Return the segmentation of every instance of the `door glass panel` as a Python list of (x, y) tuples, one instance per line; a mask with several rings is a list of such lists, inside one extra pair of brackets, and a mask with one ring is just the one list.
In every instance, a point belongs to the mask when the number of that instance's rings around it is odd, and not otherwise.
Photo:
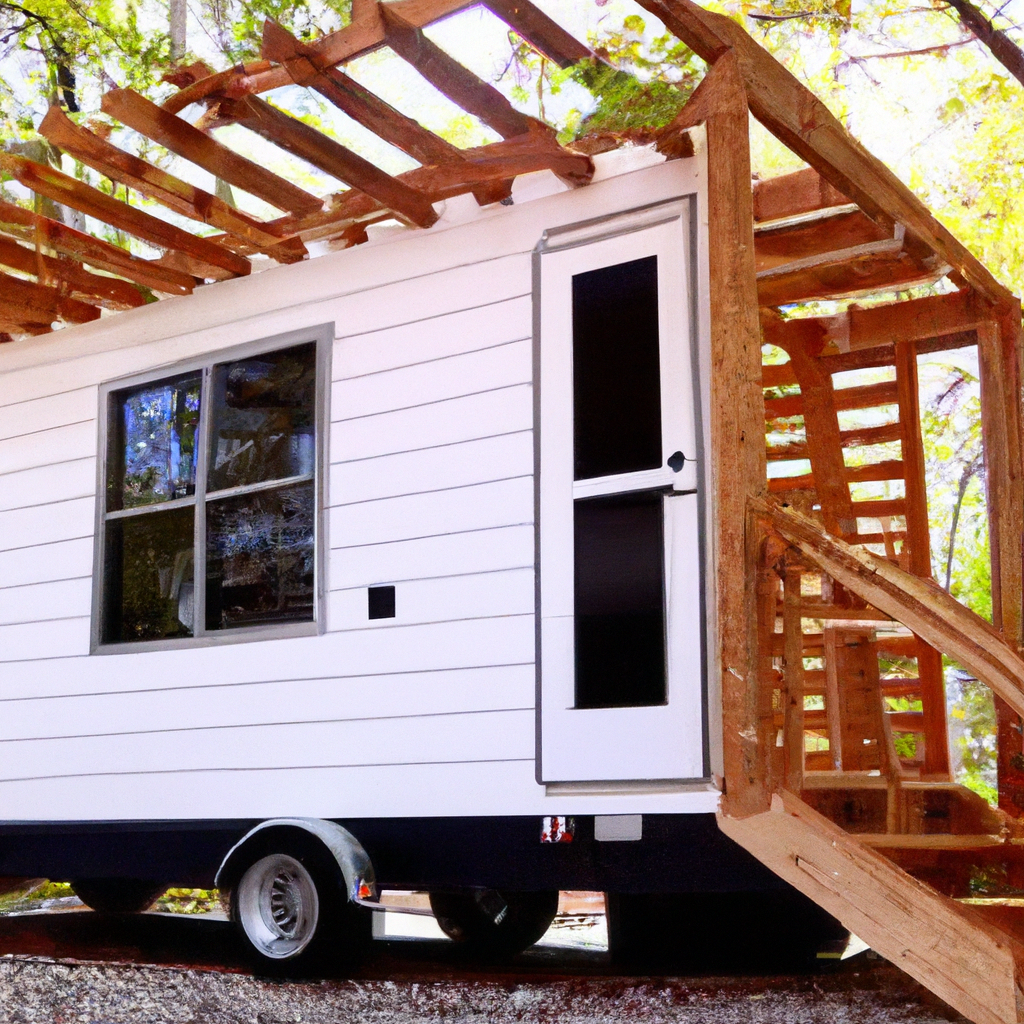
[(112, 404), (107, 507), (110, 511), (147, 505), (192, 495), (195, 491), (201, 375), (196, 374), (170, 381), (151, 384), (117, 395)]
[(575, 637), (576, 659), (575, 706), (579, 708), (632, 707), (662, 704), (666, 701), (663, 518), (662, 497), (653, 491), (575, 501)]
[(212, 491), (312, 473), (314, 464), (316, 357), (315, 345), (308, 344), (214, 367), (212, 392), (213, 422), (208, 490)]
[(572, 276), (573, 352), (574, 473), (576, 480), (658, 468), (662, 459), (657, 256), (652, 256)]
[(108, 521), (105, 548), (105, 574), (104, 643), (123, 642), (191, 636), (194, 628), (194, 589), (193, 578), (194, 552), (194, 507), (184, 507)]
[(252, 493), (209, 502), (207, 514), (206, 629), (213, 630), (268, 623), (311, 621), (314, 616), (314, 489), (312, 482), (279, 489)]

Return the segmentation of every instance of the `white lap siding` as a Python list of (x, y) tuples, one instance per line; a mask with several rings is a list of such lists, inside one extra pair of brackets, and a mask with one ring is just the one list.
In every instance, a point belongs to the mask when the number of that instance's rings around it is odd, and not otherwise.
[[(635, 205), (634, 190), (615, 180), (510, 209), (494, 207), (469, 221), (198, 289), (195, 293), (0, 349), (0, 820), (48, 820), (558, 813), (535, 780), (535, 674), (533, 289), (531, 252), (546, 227)], [(239, 344), (328, 323), (335, 325), (324, 468), (324, 603), (320, 635), (112, 654), (90, 653), (100, 385), (110, 380), (164, 369)], [(698, 793), (700, 807), (687, 797), (581, 797), (579, 811), (712, 808), (714, 798)], [(367, 586), (396, 587), (395, 618), (368, 619)], [(672, 167), (645, 170), (648, 202), (674, 193)]]

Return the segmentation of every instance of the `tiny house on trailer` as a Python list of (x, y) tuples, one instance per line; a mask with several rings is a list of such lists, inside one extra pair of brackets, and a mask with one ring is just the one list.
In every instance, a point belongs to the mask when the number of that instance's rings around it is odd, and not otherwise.
[[(594, 137), (567, 148), (431, 41), (422, 28), (469, 5), (455, 0), (356, 4), (352, 25), (308, 45), (267, 23), (263, 62), (222, 73), (186, 68), (163, 107), (125, 89), (104, 96), (104, 111), (182, 157), (283, 211), (262, 221), (127, 153), (51, 108), (40, 131), (72, 158), (223, 234), (202, 237), (21, 157), (0, 156), (5, 172), (36, 192), (167, 250), (149, 260), (18, 206), (0, 203), (0, 259), (6, 264), (0, 318), (10, 341), (0, 354), (0, 874), (67, 879), (97, 909), (141, 909), (168, 883), (220, 885), (252, 954), (269, 967), (290, 968), (333, 942), (356, 942), (384, 887), (424, 889), (448, 934), (499, 951), (525, 947), (550, 924), (562, 887), (605, 890), (627, 938), (642, 896), (797, 890), (977, 1022), (1019, 1020), (1021, 947), (1014, 908), (959, 904), (980, 869), (1021, 878), (1018, 769), (1022, 757), (1020, 305), (826, 109), (734, 23), (683, 0), (642, 0), (710, 69), (677, 118), (636, 147)], [(977, 618), (932, 582), (917, 356), (966, 346), (977, 350), (982, 392), (993, 584), (993, 623)], [(505, 140), (458, 151), (357, 84), (339, 66), (384, 44)], [(951, 781), (942, 655), (988, 683), (999, 700), (1000, 808)], [(289, 82), (311, 87), (421, 165), (394, 177), (258, 96)], [(241, 123), (350, 186), (324, 201), (243, 158), (200, 129)], [(530, 2), (485, 4), (540, 53), (566, 66), (592, 54)], [(750, 185), (749, 113), (811, 166)], [(830, 317), (807, 315), (806, 302), (867, 298)], [(197, 127), (178, 115), (194, 102), (208, 107)]]

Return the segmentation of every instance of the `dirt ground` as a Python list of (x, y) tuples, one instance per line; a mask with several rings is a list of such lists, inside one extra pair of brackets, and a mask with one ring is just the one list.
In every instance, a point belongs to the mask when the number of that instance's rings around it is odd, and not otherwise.
[(715, 962), (648, 977), (642, 966), (624, 977), (602, 948), (568, 918), (541, 944), (497, 970), (468, 961), (453, 944), (428, 935), (382, 938), (356, 972), (313, 981), (279, 982), (254, 977), (246, 968), (230, 925), (224, 920), (156, 914), (111, 919), (74, 907), (75, 911), (0, 917), (0, 1022), (14, 1024), (386, 1024), (631, 1024), (635, 1022), (694, 1024), (922, 1024), (964, 1020), (891, 965), (863, 954), (782, 974), (731, 962), (727, 950)]

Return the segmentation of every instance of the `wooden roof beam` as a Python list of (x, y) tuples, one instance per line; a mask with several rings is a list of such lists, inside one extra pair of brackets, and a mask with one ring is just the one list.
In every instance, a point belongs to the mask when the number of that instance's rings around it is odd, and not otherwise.
[(413, 224), (426, 228), (436, 222), (438, 216), (428, 198), (404, 182), (388, 174), (362, 157), (299, 120), (254, 96), (237, 101), (228, 101), (228, 110), (236, 121), (269, 141), (366, 194)]
[(104, 94), (101, 103), (103, 111), (173, 152), (220, 178), (282, 210), (301, 215), (322, 211), (323, 201), (233, 151), (173, 114), (169, 113), (132, 90), (118, 89)]
[(82, 323), (100, 318), (100, 311), (96, 306), (68, 297), (59, 288), (28, 282), (0, 271), (0, 317), (17, 322), (47, 324), (59, 319), (74, 323)]
[(170, 294), (191, 294), (196, 280), (190, 275), (156, 266), (154, 261), (141, 258), (107, 242), (7, 202), (0, 200), (0, 230), (33, 244), (45, 245), (58, 252), (103, 270), (119, 275), (148, 288)]
[(787, 174), (755, 181), (753, 187), (755, 221), (760, 223), (794, 217), (851, 204), (849, 198), (840, 192), (812, 167)]
[(755, 255), (758, 272), (767, 271), (797, 261), (823, 256), (831, 252), (882, 242), (890, 243), (894, 235), (855, 208), (841, 211), (834, 215), (807, 222), (775, 227), (755, 227)]
[(569, 67), (582, 60), (595, 57), (594, 53), (528, 0), (483, 0), (484, 5), (531, 45), (536, 50), (563, 68)]
[(302, 43), (278, 24), (268, 19), (264, 24), (262, 54), (286, 67), (291, 78), (296, 84), (313, 88), (346, 114), (390, 144), (398, 148), (423, 164), (436, 164), (463, 159), (460, 150), (399, 111), (340, 71), (325, 63), (314, 47)]
[(775, 318), (764, 318), (762, 324), (765, 342), (785, 348), (787, 337), (792, 333), (811, 329), (811, 325), (821, 333), (822, 344), (834, 343), (842, 352), (853, 352), (893, 345), (902, 342), (918, 342), (974, 330), (980, 325), (993, 319), (993, 311), (971, 291), (959, 291), (866, 308), (853, 308), (835, 316), (782, 321)]
[(147, 300), (140, 290), (124, 280), (93, 274), (85, 270), (76, 262), (67, 258), (59, 259), (41, 253), (10, 238), (0, 236), (0, 264), (20, 272), (37, 276), (42, 284), (59, 280), (65, 288), (76, 295), (87, 298), (114, 309), (126, 309), (143, 305)]
[(0, 169), (16, 178), (21, 184), (37, 193), (91, 216), (163, 249), (176, 250), (239, 276), (249, 274), (251, 267), (248, 260), (206, 239), (198, 237), (118, 200), (55, 169), (12, 154), (0, 154)]
[(386, 27), (386, 42), (396, 53), (415, 67), (419, 74), (465, 111), (477, 117), (505, 139), (526, 134), (532, 130), (553, 139), (554, 131), (539, 121), (517, 111), (503, 94), (489, 84), (484, 82), (428, 39), (417, 25), (404, 19), (394, 6), (384, 3), (380, 8)]
[(679, 38), (711, 65), (729, 51), (735, 53), (751, 113), (775, 136), (874, 219), (903, 224), (999, 309), (1010, 308), (1015, 298), (933, 215), (898, 177), (851, 136), (825, 105), (730, 18), (705, 10), (690, 0), (638, 0), (641, 6), (657, 16)]
[(215, 226), (250, 243), (258, 251), (278, 256), (281, 238), (258, 220), (236, 209), (216, 196), (190, 184), (116, 147), (92, 133), (74, 124), (55, 104), (49, 110), (39, 128), (40, 133), (54, 144), (102, 174), (148, 196), (185, 217)]

